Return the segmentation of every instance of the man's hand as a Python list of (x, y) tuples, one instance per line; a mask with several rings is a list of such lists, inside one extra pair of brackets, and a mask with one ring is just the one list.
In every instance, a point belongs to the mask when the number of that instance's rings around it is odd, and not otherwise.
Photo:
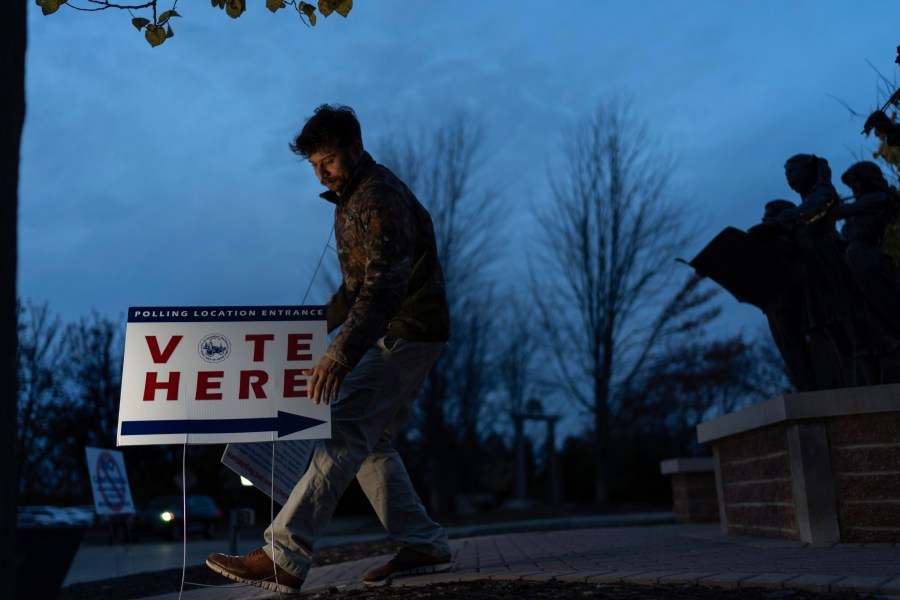
[(323, 401), (326, 405), (337, 399), (341, 383), (348, 372), (347, 368), (324, 355), (312, 370), (304, 370), (303, 374), (309, 376), (308, 389), (308, 396), (316, 405)]

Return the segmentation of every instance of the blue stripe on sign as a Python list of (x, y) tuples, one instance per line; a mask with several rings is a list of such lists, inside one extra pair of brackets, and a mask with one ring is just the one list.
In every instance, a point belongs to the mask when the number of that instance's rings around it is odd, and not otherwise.
[(278, 410), (277, 417), (242, 419), (199, 419), (122, 421), (121, 436), (165, 435), (170, 434), (226, 434), (231, 433), (278, 432), (278, 437), (282, 437), (325, 423), (324, 421)]

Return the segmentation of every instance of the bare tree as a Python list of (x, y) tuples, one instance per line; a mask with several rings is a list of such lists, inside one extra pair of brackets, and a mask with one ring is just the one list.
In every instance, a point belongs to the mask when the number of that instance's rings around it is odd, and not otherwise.
[(96, 314), (65, 326), (46, 304), (38, 305), (27, 303), (19, 311), (20, 350), (18, 354), (19, 386), (17, 444), (17, 473), (19, 495), (33, 499), (51, 496), (73, 498), (87, 495), (89, 488), (85, 480), (84, 446), (113, 447), (115, 443), (122, 363), (122, 330), (117, 324)]
[(57, 493), (64, 493), (72, 497), (86, 495), (90, 488), (85, 483), (84, 446), (107, 448), (115, 447), (121, 386), (122, 360), (124, 352), (124, 329), (121, 324), (93, 312), (89, 317), (84, 317), (66, 327), (64, 341), (66, 353), (65, 372), (68, 401), (64, 413), (57, 420), (62, 426), (58, 434), (59, 450), (51, 456), (54, 467)]
[(68, 356), (67, 367), (72, 393), (77, 403), (77, 417), (86, 425), (92, 425), (83, 435), (83, 444), (101, 447), (111, 447), (115, 445), (121, 384), (122, 358), (124, 351), (124, 328), (119, 324), (94, 312), (68, 327), (66, 333)]
[(57, 315), (52, 314), (47, 304), (37, 305), (28, 303), (19, 306), (18, 315), (19, 347), (18, 358), (18, 401), (16, 441), (16, 487), (19, 495), (25, 498), (43, 494), (45, 490), (44, 482), (52, 478), (54, 469), (47, 459), (56, 449), (56, 416), (64, 411), (65, 351), (62, 322)]
[(490, 374), (493, 352), (492, 333), (499, 308), (491, 282), (499, 250), (502, 207), (492, 189), (474, 189), (478, 169), (483, 162), (484, 129), (472, 115), (456, 112), (435, 127), (406, 131), (381, 140), (377, 145), (376, 157), (406, 182), (430, 213), (434, 222), (438, 251), (444, 272), (451, 319), (451, 340), (448, 348), (428, 375), (419, 404), (411, 419), (411, 427), (418, 430), (417, 440), (430, 463), (429, 472), (437, 474), (429, 484), (431, 511), (440, 514), (450, 511), (452, 495), (473, 480), (452, 477), (475, 468), (477, 450), (485, 432), (485, 409), (493, 383)]
[(710, 294), (687, 283), (671, 297), (669, 289), (675, 258), (684, 246), (688, 233), (683, 209), (674, 202), (670, 177), (673, 165), (626, 103), (618, 99), (601, 103), (596, 110), (569, 130), (563, 146), (564, 163), (552, 169), (550, 176), (554, 202), (538, 211), (544, 243), (532, 269), (534, 295), (557, 370), (552, 383), (573, 405), (592, 414), (595, 471), (594, 494), (596, 502), (608, 501), (606, 473), (611, 408), (615, 405), (616, 394), (650, 362), (655, 348), (689, 322), (688, 313), (703, 311)]

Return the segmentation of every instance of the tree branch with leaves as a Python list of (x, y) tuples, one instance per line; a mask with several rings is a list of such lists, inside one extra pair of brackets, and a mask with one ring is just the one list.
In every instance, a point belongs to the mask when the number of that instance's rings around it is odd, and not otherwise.
[[(132, 15), (132, 25), (139, 31), (143, 31), (146, 39), (152, 47), (159, 46), (174, 35), (170, 19), (181, 16), (176, 10), (178, 0), (172, 0), (170, 9), (159, 12), (160, 0), (151, 0), (141, 3), (122, 3), (105, 0), (82, 0), (87, 6), (65, 0), (35, 0), (45, 16), (56, 13), (63, 5), (77, 11), (94, 12), (111, 9), (128, 10)], [(352, 0), (318, 0), (317, 7), (301, 0), (265, 0), (266, 7), (273, 13), (289, 7), (295, 10), (304, 22), (311, 26), (315, 26), (317, 21), (317, 11), (323, 18), (335, 13), (347, 17), (353, 6)], [(232, 18), (239, 18), (247, 9), (247, 0), (210, 0), (212, 7), (221, 9)], [(149, 16), (134, 16), (138, 12)], [(170, 1), (166, 0), (163, 6), (168, 6)]]

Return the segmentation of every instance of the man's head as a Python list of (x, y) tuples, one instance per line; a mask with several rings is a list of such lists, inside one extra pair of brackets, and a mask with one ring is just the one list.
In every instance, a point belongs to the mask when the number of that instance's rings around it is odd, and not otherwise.
[(316, 109), (314, 115), (307, 120), (303, 128), (291, 145), (292, 151), (308, 160), (313, 167), (316, 175), (320, 182), (334, 192), (339, 192), (346, 184), (363, 154), (363, 149), (360, 126), (353, 110), (346, 106), (323, 104)]

